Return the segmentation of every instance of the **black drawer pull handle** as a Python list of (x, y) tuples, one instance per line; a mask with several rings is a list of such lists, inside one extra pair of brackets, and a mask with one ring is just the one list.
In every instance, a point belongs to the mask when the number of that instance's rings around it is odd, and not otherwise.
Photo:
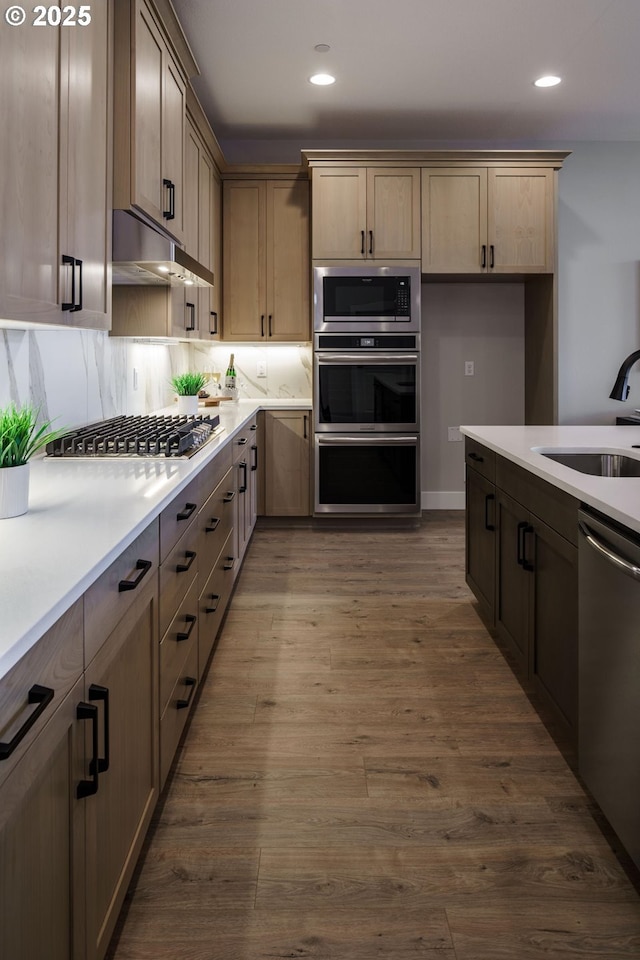
[(77, 705), (76, 712), (76, 716), (78, 720), (90, 720), (92, 723), (92, 751), (93, 755), (90, 765), (90, 770), (92, 774), (92, 779), (79, 781), (76, 790), (76, 798), (82, 799), (97, 793), (99, 784), (99, 759), (98, 755), (99, 751), (98, 740), (98, 709), (95, 705), (83, 702), (81, 702)]
[(239, 468), (243, 473), (243, 480), (238, 489), (238, 493), (245, 493), (247, 489), (247, 465), (246, 461), (241, 461), (239, 464)]
[[(104, 773), (109, 769), (110, 757), (110, 728), (109, 705), (109, 691), (107, 687), (102, 686), (95, 684), (91, 684), (89, 688), (89, 701), (104, 701), (104, 755), (100, 758), (96, 757), (97, 768), (99, 773)], [(90, 773), (94, 772), (93, 768), (94, 760), (90, 768)]]
[(484, 462), (484, 458), (480, 455), (474, 452), (470, 452), (468, 455), (470, 460), (471, 460), (478, 463), (482, 463)]
[(188, 571), (197, 555), (195, 551), (186, 550), (185, 553), (186, 564), (185, 562), (178, 563), (176, 566), (176, 572), (180, 573)]
[(223, 565), (223, 570), (228, 571), (232, 570), (234, 565), (235, 559), (234, 557), (227, 557)]
[(257, 429), (257, 423), (256, 425), (255, 423), (251, 425), (250, 430), (252, 431), (256, 431)]
[(231, 503), (235, 496), (235, 491), (228, 491), (226, 497), (223, 498), (223, 502), (226, 503)]
[(244, 437), (241, 437), (237, 442), (238, 445), (244, 445), (248, 442), (248, 438)]
[(213, 517), (209, 520), (209, 524), (205, 528), (205, 533), (214, 532), (217, 528), (221, 521), (221, 518)]
[(180, 642), (188, 640), (197, 621), (197, 617), (195, 615), (191, 615), (187, 614), (184, 618), (186, 623), (188, 624), (188, 629), (183, 632), (178, 632), (176, 635), (176, 641)]
[(195, 693), (196, 687), (196, 678), (186, 676), (183, 681), (184, 685), (191, 688), (187, 699), (178, 699), (176, 703), (177, 709), (184, 709), (189, 707)]
[(119, 582), (118, 588), (119, 592), (123, 592), (135, 589), (140, 583), (144, 577), (152, 567), (152, 563), (153, 562), (139, 559), (136, 564), (135, 569), (141, 571), (136, 578), (128, 580), (124, 579)]
[(177, 521), (182, 521), (188, 519), (193, 513), (197, 508), (197, 504), (187, 502), (183, 510), (178, 513), (176, 517)]
[(205, 607), (205, 613), (215, 613), (218, 607), (220, 599), (220, 595), (215, 594), (211, 594), (210, 599), (215, 602), (215, 606)]
[(34, 684), (28, 692), (27, 703), (32, 704), (37, 704), (36, 708), (29, 716), (11, 740), (7, 742), (0, 742), (0, 760), (7, 759), (13, 752), (26, 735), (29, 730), (46, 709), (54, 696), (54, 690), (38, 684)]

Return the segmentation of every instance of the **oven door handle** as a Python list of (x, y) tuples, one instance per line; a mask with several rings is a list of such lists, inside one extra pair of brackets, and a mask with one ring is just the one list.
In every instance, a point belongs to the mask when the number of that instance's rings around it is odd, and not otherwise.
[(404, 446), (409, 445), (417, 445), (418, 439), (416, 435), (409, 436), (391, 435), (385, 435), (378, 433), (370, 433), (365, 436), (361, 435), (356, 436), (352, 436), (329, 434), (316, 435), (316, 440), (319, 445), (344, 445), (348, 446), (361, 445), (386, 445), (393, 446), (400, 445)]
[(370, 353), (363, 351), (362, 353), (356, 354), (333, 353), (329, 354), (325, 353), (316, 353), (316, 359), (319, 364), (361, 364), (366, 363), (370, 364), (409, 363), (418, 363), (419, 358), (419, 354), (388, 354)]

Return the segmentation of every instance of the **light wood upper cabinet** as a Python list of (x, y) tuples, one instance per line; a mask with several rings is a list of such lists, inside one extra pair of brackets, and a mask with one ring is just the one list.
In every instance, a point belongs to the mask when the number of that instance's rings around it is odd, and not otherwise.
[[(215, 165), (193, 122), (187, 114), (185, 145), (185, 251), (204, 266), (213, 271), (213, 241), (212, 219), (214, 212), (214, 190), (219, 185), (215, 177)], [(217, 335), (218, 325), (213, 302), (213, 287), (185, 290), (185, 303), (194, 303), (195, 316), (186, 325), (195, 327), (187, 333), (190, 338), (211, 339)], [(220, 273), (213, 279), (220, 285)], [(185, 307), (189, 312), (192, 307)]]
[(227, 180), (223, 186), (223, 256), (224, 338), (243, 341), (263, 340), (277, 342), (308, 340), (310, 336), (309, 303), (308, 186), (304, 180)]
[(101, 4), (91, 11), (91, 24), (73, 29), (49, 26), (44, 29), (21, 29), (1, 32), (0, 49), (5, 81), (0, 88), (0, 108), (3, 118), (3, 135), (0, 141), (0, 163), (7, 186), (0, 201), (0, 316), (7, 319), (107, 329), (109, 322), (110, 161), (109, 122), (109, 5)]
[(153, 220), (180, 242), (184, 240), (184, 161), (186, 102), (186, 79), (173, 56), (161, 27), (145, 0), (123, 0), (116, 7), (115, 35), (114, 118), (114, 206), (119, 209), (137, 208)]
[(422, 220), (422, 272), (446, 274), (503, 273), (552, 273), (554, 268), (554, 172), (548, 169), (461, 167), (424, 168), (422, 172), (423, 215)]
[(317, 260), (346, 259), (368, 259), (387, 260), (420, 258), (420, 170), (416, 168), (347, 167), (343, 168), (315, 168), (312, 175), (312, 257)]

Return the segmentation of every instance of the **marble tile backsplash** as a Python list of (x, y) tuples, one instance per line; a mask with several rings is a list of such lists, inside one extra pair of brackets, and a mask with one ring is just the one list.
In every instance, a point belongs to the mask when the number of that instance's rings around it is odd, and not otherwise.
[[(230, 353), (234, 352), (240, 397), (259, 398), (263, 397), (306, 398), (311, 397), (311, 349), (309, 345), (208, 344), (177, 342), (157, 343), (110, 337), (104, 332), (79, 330), (34, 330), (0, 329), (0, 409), (13, 402), (19, 405), (29, 402), (40, 408), (42, 417), (53, 420), (57, 427), (72, 427), (116, 415), (148, 413), (172, 403), (173, 393), (169, 382), (172, 375), (191, 369), (220, 372), (224, 376)], [(257, 378), (257, 361), (266, 363), (266, 377)]]

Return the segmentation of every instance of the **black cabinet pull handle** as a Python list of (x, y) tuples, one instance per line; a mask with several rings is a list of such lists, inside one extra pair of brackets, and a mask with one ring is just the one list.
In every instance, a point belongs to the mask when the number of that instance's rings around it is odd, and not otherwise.
[(215, 606), (209, 606), (205, 607), (205, 613), (215, 613), (218, 607), (220, 599), (220, 595), (215, 594), (211, 594), (210, 599), (215, 602)]
[(124, 579), (119, 582), (118, 588), (119, 592), (123, 592), (135, 589), (140, 583), (144, 577), (152, 567), (152, 562), (140, 559), (136, 563), (136, 570), (140, 571), (137, 577), (129, 580)]
[(258, 469), (258, 448), (256, 444), (253, 444), (251, 448), (253, 455), (253, 462), (251, 466), (252, 473)]
[(185, 306), (191, 317), (190, 325), (187, 325), (185, 315), (185, 332), (191, 332), (195, 330), (195, 309), (196, 311), (195, 303), (186, 302)]
[(303, 420), (303, 439), (307, 440), (308, 436), (308, 425), (307, 427), (308, 415), (304, 413)]
[(482, 463), (484, 462), (484, 458), (480, 455), (474, 452), (470, 452), (468, 455), (470, 460), (471, 460), (478, 463)]
[(168, 220), (171, 220), (175, 218), (175, 184), (169, 179), (163, 177), (163, 186), (168, 189), (169, 197), (169, 210), (163, 210), (163, 217)]
[(188, 519), (193, 513), (197, 508), (197, 504), (187, 502), (184, 507), (182, 511), (178, 513), (176, 517), (177, 521), (182, 521)]
[(216, 336), (218, 333), (218, 315), (216, 311), (210, 311), (210, 317), (214, 318), (213, 330), (211, 327), (211, 323), (209, 324), (210, 328), (209, 332), (211, 336)]
[(176, 703), (177, 709), (184, 709), (189, 707), (195, 693), (196, 687), (196, 678), (186, 676), (183, 682), (185, 686), (190, 687), (189, 696), (185, 699), (178, 699)]
[(239, 464), (239, 470), (243, 472), (243, 479), (239, 486), (238, 491), (240, 493), (245, 493), (247, 489), (247, 465), (246, 461), (241, 461)]
[(495, 265), (495, 255), (494, 246), (492, 243), (489, 248), (490, 252), (490, 264), (489, 262), (490, 269), (493, 269)]
[(62, 255), (62, 264), (71, 266), (71, 280), (72, 284), (71, 289), (71, 301), (61, 303), (61, 309), (64, 311), (74, 311), (76, 308), (76, 272), (75, 270), (76, 262), (74, 257), (67, 255)]
[(250, 431), (256, 431), (257, 429), (257, 424), (255, 423), (250, 426)]
[(102, 686), (95, 684), (91, 684), (89, 688), (89, 701), (102, 701), (104, 704), (104, 712), (103, 757), (95, 757), (90, 766), (90, 773), (94, 773), (93, 765), (97, 763), (97, 769), (99, 773), (104, 773), (109, 769), (110, 757), (110, 724), (109, 701), (109, 691), (107, 687)]
[(534, 533), (534, 527), (527, 523), (524, 527), (522, 534), (522, 563), (523, 569), (529, 572), (533, 572), (535, 568), (533, 563), (530, 562), (527, 557), (527, 551), (526, 547), (527, 543), (526, 538), (528, 534)]
[(99, 785), (99, 761), (98, 722), (98, 709), (95, 705), (84, 702), (80, 702), (77, 706), (76, 711), (76, 718), (83, 721), (89, 719), (92, 723), (92, 758), (89, 767), (93, 779), (79, 781), (76, 790), (76, 798), (82, 799), (97, 793)]
[[(78, 268), (79, 281), (78, 284), (78, 298), (76, 303), (75, 293), (72, 289), (72, 298), (74, 302), (72, 307), (70, 308), (70, 312), (77, 312), (83, 310), (83, 262), (81, 259), (75, 258), (74, 262), (73, 273), (74, 281), (75, 279), (75, 268)], [(75, 283), (73, 285), (75, 288)]]
[(485, 244), (483, 244), (481, 248), (481, 268), (484, 269), (486, 268), (486, 257), (487, 249)]
[(361, 232), (361, 255), (364, 256), (365, 252), (365, 232), (363, 229)]
[(517, 564), (523, 566), (524, 564), (524, 531), (528, 525), (527, 521), (520, 521), (517, 526)]
[(197, 617), (195, 615), (191, 615), (187, 614), (184, 618), (188, 626), (187, 630), (183, 632), (178, 632), (176, 635), (176, 642), (182, 642), (188, 640), (197, 621)]
[(272, 314), (268, 315), (268, 336), (271, 337), (272, 335)]
[(205, 533), (214, 532), (217, 528), (221, 521), (221, 518), (213, 517), (209, 520), (209, 524), (205, 528)]
[(244, 437), (240, 437), (242, 438), (238, 439), (237, 444), (241, 446), (247, 444), (248, 440), (248, 438)]
[(261, 334), (260, 332), (261, 337), (264, 337), (265, 333), (264, 332), (264, 319), (265, 319), (264, 315), (261, 315), (260, 319), (261, 327)]
[(37, 704), (36, 708), (27, 718), (11, 740), (7, 742), (0, 742), (0, 760), (6, 759), (11, 755), (27, 733), (46, 709), (54, 696), (54, 689), (37, 684), (33, 684), (28, 693), (27, 700), (27, 704)]
[(485, 495), (485, 529), (489, 531), (495, 531), (495, 524), (489, 521), (489, 504), (491, 501), (495, 501), (495, 494), (491, 493)]
[(197, 555), (196, 551), (186, 550), (185, 555), (186, 563), (182, 562), (176, 565), (176, 572), (179, 573), (188, 571), (191, 566)]
[(223, 565), (223, 570), (228, 571), (232, 570), (234, 565), (235, 559), (234, 557), (227, 557)]
[(373, 231), (369, 231), (369, 236), (370, 240), (369, 245), (369, 255), (373, 255)]
[(235, 491), (228, 491), (226, 497), (223, 498), (223, 503), (231, 503), (235, 496)]

